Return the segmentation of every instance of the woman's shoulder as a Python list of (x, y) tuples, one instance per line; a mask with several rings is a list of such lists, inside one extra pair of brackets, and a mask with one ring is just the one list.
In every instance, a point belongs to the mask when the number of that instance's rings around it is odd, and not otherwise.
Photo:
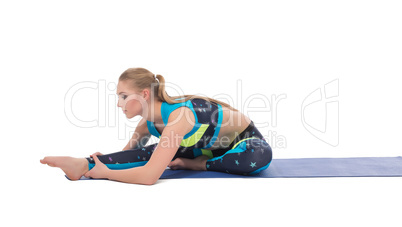
[(186, 106), (182, 106), (172, 111), (169, 116), (167, 122), (172, 125), (178, 123), (182, 126), (190, 125), (193, 126), (195, 125), (195, 119), (194, 114), (191, 109)]
[(164, 129), (162, 133), (165, 132), (165, 129), (170, 129), (167, 131), (172, 131), (176, 133), (185, 135), (190, 132), (193, 128), (195, 124), (195, 120), (194, 116), (192, 112), (189, 108), (178, 108), (171, 112)]

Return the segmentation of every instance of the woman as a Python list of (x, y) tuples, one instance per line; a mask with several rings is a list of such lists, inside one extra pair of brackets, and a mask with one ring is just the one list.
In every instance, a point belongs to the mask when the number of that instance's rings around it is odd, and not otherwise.
[[(123, 111), (127, 118), (132, 118), (140, 114), (143, 118), (139, 123), (132, 138), (124, 149), (120, 152), (104, 155), (98, 152), (87, 158), (57, 157), (46, 157), (39, 162), (50, 166), (61, 168), (71, 180), (77, 180), (84, 176), (94, 178), (103, 178), (130, 183), (151, 185), (157, 182), (168, 165), (172, 169), (183, 169), (226, 172), (232, 174), (253, 175), (269, 167), (272, 157), (271, 148), (249, 118), (229, 105), (211, 98), (187, 95), (174, 97), (170, 97), (165, 91), (165, 81), (163, 76), (154, 74), (143, 68), (131, 68), (123, 72), (119, 79), (117, 87), (117, 93), (119, 97), (118, 105)], [(160, 138), (159, 143), (145, 146), (151, 134)]]

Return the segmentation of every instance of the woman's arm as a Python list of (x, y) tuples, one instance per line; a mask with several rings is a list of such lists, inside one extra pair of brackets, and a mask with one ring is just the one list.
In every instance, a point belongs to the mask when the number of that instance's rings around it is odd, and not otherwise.
[[(169, 117), (168, 123), (164, 129), (161, 136), (160, 141), (157, 146), (150, 159), (145, 166), (122, 170), (113, 170), (107, 169), (107, 167), (100, 163), (97, 169), (98, 162), (92, 170), (88, 172), (88, 176), (93, 177), (90, 172), (94, 169), (95, 178), (106, 178), (117, 181), (129, 183), (151, 185), (157, 182), (164, 171), (175, 155), (185, 135), (192, 130), (194, 124), (181, 114), (181, 119), (175, 121), (179, 116), (179, 110), (184, 108), (179, 108), (173, 111)], [(187, 114), (192, 114), (191, 110), (187, 108), (183, 111), (191, 111)], [(99, 174), (95, 171), (102, 171)]]
[[(144, 146), (148, 141), (151, 136), (147, 127), (147, 123), (145, 118), (143, 118), (138, 124), (132, 137), (129, 141), (127, 145), (122, 149), (123, 151), (126, 150), (133, 149), (135, 148)], [(141, 144), (140, 142), (141, 140)]]
[(183, 138), (186, 133), (182, 131), (175, 127), (166, 126), (162, 133), (160, 141), (157, 146), (150, 159), (145, 166), (130, 169), (122, 170), (109, 170), (107, 173), (107, 179), (114, 180), (129, 183), (151, 185), (155, 183), (160, 177), (168, 165), (172, 160), (178, 149)]

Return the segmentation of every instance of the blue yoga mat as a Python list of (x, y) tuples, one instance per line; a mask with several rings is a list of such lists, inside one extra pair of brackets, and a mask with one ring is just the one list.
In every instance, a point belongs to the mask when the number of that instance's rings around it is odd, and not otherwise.
[[(359, 157), (357, 158), (312, 158), (290, 159), (273, 159), (268, 169), (262, 171), (258, 174), (251, 176), (246, 176), (223, 173), (219, 172), (207, 171), (175, 170), (166, 169), (160, 179), (194, 178), (237, 178), (241, 177), (252, 178), (296, 178), (319, 177), (402, 177), (402, 157)], [(89, 179), (84, 177), (83, 176), (82, 180)]]

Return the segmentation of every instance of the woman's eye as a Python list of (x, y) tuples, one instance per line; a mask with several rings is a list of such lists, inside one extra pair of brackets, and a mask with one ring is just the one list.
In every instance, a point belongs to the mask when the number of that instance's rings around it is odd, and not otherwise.
[(123, 95), (122, 98), (125, 99), (127, 98), (127, 95)]

